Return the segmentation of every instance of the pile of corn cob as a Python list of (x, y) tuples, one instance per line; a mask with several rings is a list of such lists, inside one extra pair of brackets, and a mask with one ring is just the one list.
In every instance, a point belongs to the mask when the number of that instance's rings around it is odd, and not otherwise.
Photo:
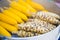
[[(54, 24), (60, 24), (59, 18), (60, 19), (60, 16), (54, 13), (47, 12), (47, 10), (41, 5), (34, 2), (30, 0), (26, 0), (25, 2), (24, 0), (18, 0), (17, 2), (15, 0), (8, 0), (10, 4), (9, 4), (9, 7), (5, 7), (2, 9), (2, 8), (0, 8), (1, 9), (1, 12), (0, 12), (0, 35), (7, 36), (7, 37), (11, 37), (12, 35), (11, 35), (11, 32), (13, 35), (14, 33), (17, 34), (18, 36), (20, 36), (20, 37), (31, 37), (31, 36), (35, 36), (49, 32), (50, 31), (57, 27)], [(38, 12), (38, 11), (41, 11), (41, 12)], [(32, 18), (30, 18), (31, 16)], [(38, 13), (37, 12), (38, 12)], [(19, 30), (19, 31), (18, 30)]]
[[(59, 20), (60, 20), (60, 16), (54, 13), (51, 13), (51, 12), (45, 12), (45, 11), (42, 11), (32, 15), (33, 18), (31, 18), (26, 23), (21, 23), (21, 24), (19, 24), (20, 30), (23, 30), (26, 31), (26, 33), (31, 32), (32, 33), (33, 32), (34, 33), (40, 34), (40, 35), (46, 33), (54, 29), (57, 27), (56, 25), (59, 25), (60, 24), (60, 21)], [(28, 36), (30, 37), (34, 35)], [(21, 34), (17, 36), (20, 36)], [(20, 31), (19, 31), (20, 32)], [(23, 32), (22, 32), (23, 33)], [(19, 34), (19, 33), (18, 34)], [(35, 35), (34, 36), (35, 36)]]
[[(41, 20), (39, 19), (30, 19), (25, 23), (23, 23), (19, 24), (20, 30), (23, 30), (27, 32), (25, 33), (31, 32), (32, 33), (43, 34), (48, 32), (54, 29), (55, 27), (56, 29), (56, 26), (49, 23)], [(22, 34), (18, 35), (19, 36)], [(21, 33), (23, 33), (22, 31)], [(18, 34), (19, 34), (19, 33), (18, 32)], [(35, 35), (34, 34), (34, 36), (35, 36)]]
[[(10, 2), (9, 7), (6, 6), (2, 8), (0, 8), (1, 9), (0, 16), (0, 33), (1, 31), (0, 35), (7, 36), (7, 37), (11, 37), (12, 35), (10, 34), (13, 32), (14, 32), (18, 31), (19, 27), (18, 28), (18, 24), (23, 23), (28, 20), (28, 17), (30, 17), (32, 13), (35, 13), (39, 11), (39, 10), (42, 11), (46, 11), (46, 9), (41, 5), (34, 2), (30, 0), (29, 1), (25, 0), (27, 1), (21, 0), (16, 0), (18, 1), (12, 0), (8, 0), (9, 4)], [(39, 8), (37, 7), (35, 6), (39, 6)], [(33, 4), (34, 4), (34, 5), (33, 6)], [(10, 32), (11, 32), (11, 33), (10, 33)]]

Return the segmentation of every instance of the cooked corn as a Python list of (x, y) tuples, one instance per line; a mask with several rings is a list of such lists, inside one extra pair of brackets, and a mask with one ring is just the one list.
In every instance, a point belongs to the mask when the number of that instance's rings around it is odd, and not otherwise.
[(60, 19), (60, 16), (56, 14), (51, 12), (47, 12), (41, 11), (41, 13), (48, 15), (57, 19)]
[(47, 15), (47, 13), (38, 12), (38, 14), (37, 12), (34, 16), (33, 14), (33, 18), (39, 18), (37, 19), (41, 18), (40, 19), (48, 22), (54, 24), (60, 24), (60, 21), (59, 20), (55, 18), (50, 15)]
[(30, 19), (29, 21), (25, 23), (19, 24), (20, 29), (27, 31), (39, 33), (44, 33), (48, 32), (56, 27), (56, 26), (53, 25), (47, 22), (37, 19)]
[(21, 30), (17, 32), (17, 35), (21, 37), (30, 37), (40, 35), (37, 33), (28, 32)]

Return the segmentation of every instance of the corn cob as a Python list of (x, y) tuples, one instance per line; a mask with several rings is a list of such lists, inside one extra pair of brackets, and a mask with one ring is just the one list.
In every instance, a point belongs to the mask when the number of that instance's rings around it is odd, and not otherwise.
[(26, 0), (27, 3), (31, 5), (31, 6), (39, 11), (41, 10), (42, 11), (48, 11), (40, 4), (36, 3), (31, 0)]
[(7, 16), (2, 13), (0, 13), (0, 20), (7, 23), (14, 25), (17, 25), (17, 21)]
[[(44, 33), (48, 32), (56, 27), (56, 26), (53, 25), (44, 21), (36, 19), (31, 19), (33, 20), (30, 20), (26, 23), (19, 24), (20, 29), (27, 31), (35, 32), (38, 33)], [(29, 21), (30, 21), (30, 22), (29, 23)]]
[(17, 11), (17, 10), (10, 7), (11, 8), (3, 7), (6, 9), (12, 12), (21, 18), (22, 20), (27, 21), (28, 19), (26, 15), (21, 12)]
[(16, 2), (17, 1), (11, 1), (13, 2), (9, 1), (10, 3), (10, 7), (11, 7), (17, 10), (23, 12), (26, 16), (30, 17), (28, 16), (31, 16), (31, 14), (30, 10)]
[(7, 10), (4, 10), (2, 13), (14, 19), (19, 23), (23, 23), (23, 20), (16, 15), (11, 12)]
[(30, 10), (31, 12), (36, 13), (37, 11), (33, 8), (26, 2), (23, 1), (25, 0), (18, 0), (18, 3), (24, 6)]
[(41, 13), (54, 17), (58, 19), (60, 19), (60, 16), (56, 14), (51, 12), (47, 12), (41, 11)]
[[(33, 24), (33, 26), (35, 22), (37, 26), (38, 25), (46, 28), (49, 30), (53, 30), (52, 29), (56, 28), (56, 26), (44, 21), (39, 19), (30, 19), (27, 21), (34, 22)], [(32, 24), (32, 23), (31, 22), (31, 24)]]
[(0, 22), (0, 26), (1, 26), (11, 32), (14, 32), (19, 30), (14, 26), (8, 24), (1, 21)]
[(46, 14), (47, 13), (38, 12), (37, 14), (33, 15), (32, 14), (33, 18), (39, 18), (37, 19), (41, 18), (40, 19), (48, 22), (54, 24), (60, 24), (60, 21), (57, 19), (51, 16)]
[(11, 35), (7, 30), (0, 26), (0, 35), (6, 36), (7, 37), (11, 37)]
[(30, 37), (40, 35), (37, 33), (27, 32), (23, 30), (19, 30), (21, 31), (16, 32), (17, 35), (21, 37)]

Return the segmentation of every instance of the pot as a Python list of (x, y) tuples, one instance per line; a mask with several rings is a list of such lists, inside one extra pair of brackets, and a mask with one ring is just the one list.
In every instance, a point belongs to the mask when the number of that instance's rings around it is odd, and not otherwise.
[[(6, 39), (9, 40), (58, 40), (59, 30), (60, 30), (59, 27), (60, 29), (60, 25), (58, 26), (56, 26), (58, 27), (53, 30), (49, 32), (38, 36), (30, 37), (21, 38), (19, 37), (20, 38), (15, 37), (17, 38), (13, 37)], [(33, 0), (33, 1), (41, 4), (49, 11), (56, 13), (60, 15), (60, 8), (57, 7), (55, 3), (55, 2), (47, 0)]]

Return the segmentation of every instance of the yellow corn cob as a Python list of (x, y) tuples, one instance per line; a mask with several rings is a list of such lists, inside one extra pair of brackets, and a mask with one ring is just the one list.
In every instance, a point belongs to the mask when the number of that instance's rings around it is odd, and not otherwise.
[(30, 10), (25, 7), (14, 1), (12, 1), (10, 5), (11, 7), (18, 10), (22, 12), (27, 16), (31, 16), (31, 14)]
[(0, 26), (0, 35), (6, 36), (7, 37), (11, 37), (11, 35), (7, 30)]
[(31, 12), (36, 13), (37, 11), (33, 8), (26, 2), (25, 2), (22, 0), (18, 0), (18, 3), (24, 6), (30, 10)]
[(2, 21), (13, 25), (17, 25), (17, 21), (12, 18), (10, 18), (10, 17), (5, 15), (2, 13), (0, 13), (0, 20)]
[(19, 23), (22, 23), (23, 21), (23, 20), (13, 13), (7, 10), (4, 10), (3, 13), (4, 14), (14, 19)]
[(41, 10), (42, 11), (48, 11), (40, 4), (36, 3), (31, 0), (26, 0), (28, 4), (32, 5), (31, 6), (39, 11)]
[(1, 26), (11, 32), (14, 32), (19, 30), (14, 26), (8, 24), (1, 21), (0, 22), (0, 26)]
[(29, 20), (28, 19), (26, 15), (21, 12), (17, 11), (17, 10), (10, 7), (10, 8), (7, 9), (12, 12), (18, 16), (25, 21)]

